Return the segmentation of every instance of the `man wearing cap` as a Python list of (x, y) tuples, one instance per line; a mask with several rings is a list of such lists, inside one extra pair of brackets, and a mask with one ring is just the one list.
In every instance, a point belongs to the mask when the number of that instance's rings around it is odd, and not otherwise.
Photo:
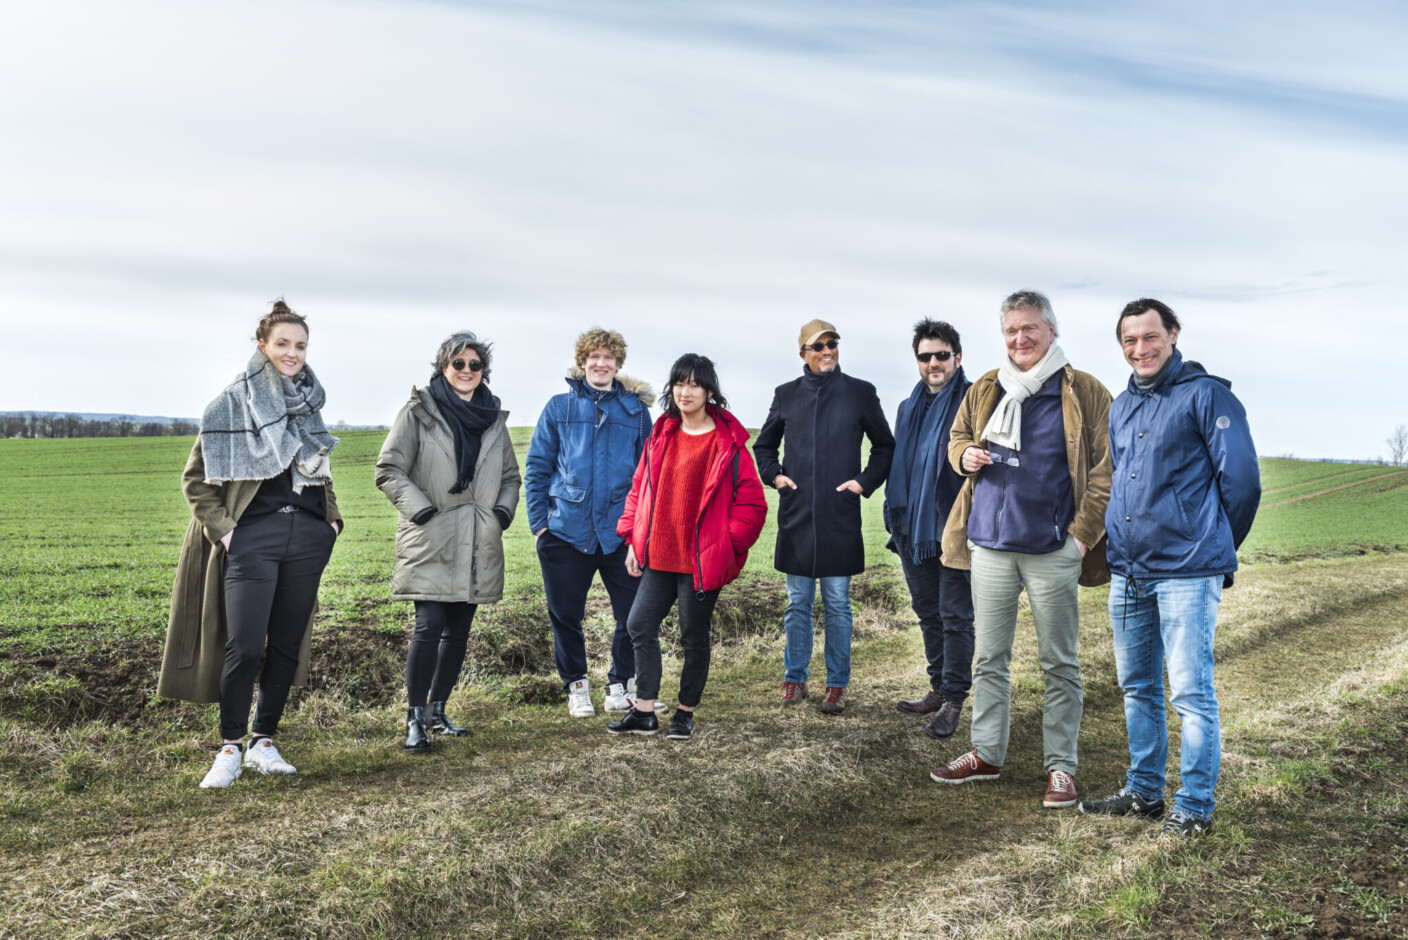
[[(841, 714), (850, 677), (851, 619), (849, 579), (865, 569), (860, 501), (885, 483), (895, 445), (873, 384), (843, 374), (839, 366), (839, 333), (832, 324), (818, 319), (806, 323), (798, 337), (799, 354), (804, 364), (801, 377), (779, 386), (753, 448), (762, 480), (778, 489), (779, 499), (775, 567), (786, 575), (788, 602), (784, 619), (786, 634), (782, 704), (796, 704), (808, 697), (807, 680), (813, 645), (812, 611), (819, 584), (824, 609), (827, 685), (822, 712)], [(865, 468), (861, 469), (862, 435), (870, 440), (870, 453)]]

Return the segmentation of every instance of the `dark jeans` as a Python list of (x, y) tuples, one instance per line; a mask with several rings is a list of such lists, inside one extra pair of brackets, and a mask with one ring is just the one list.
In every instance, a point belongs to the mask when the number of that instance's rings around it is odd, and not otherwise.
[(900, 557), (915, 613), (918, 617), (928, 665), (931, 688), (947, 699), (959, 703), (966, 699), (972, 684), (972, 664), (975, 644), (974, 611), (967, 572), (942, 566), (937, 556), (916, 564), (903, 552)]
[(223, 583), (228, 632), (225, 661), (220, 682), (220, 730), (224, 740), (243, 738), (248, 726), (253, 689), (258, 673), (259, 693), (252, 729), (256, 734), (273, 735), (281, 718), (297, 668), (299, 651), (315, 606), (320, 579), (337, 537), (330, 524), (308, 512), (274, 512), (257, 517), (234, 528), (225, 564)]
[(635, 656), (626, 624), (640, 583), (625, 570), (626, 544), (622, 544), (615, 552), (583, 553), (548, 530), (538, 539), (536, 547), (542, 573), (547, 606), (553, 634), (556, 665), (564, 687), (587, 676), (587, 660), (585, 638), (582, 626), (588, 592), (594, 576), (599, 573), (610, 599), (615, 623), (612, 645), (612, 660), (608, 676), (609, 683), (625, 683), (636, 675)]
[(688, 709), (698, 706), (708, 676), (710, 660), (710, 630), (713, 610), (718, 596), (718, 590), (699, 593), (694, 590), (692, 575), (645, 569), (639, 581), (639, 589), (628, 619), (628, 628), (634, 644), (635, 661), (638, 665), (637, 692), (639, 699), (658, 700), (662, 674), (659, 626), (671, 609), (677, 602), (680, 639), (684, 654), (678, 703)]
[(408, 648), (406, 668), (406, 680), (409, 707), (424, 707), (428, 701), (443, 702), (447, 700), (459, 677), (465, 659), (468, 640), (477, 605), (466, 602), (415, 601), (415, 628)]

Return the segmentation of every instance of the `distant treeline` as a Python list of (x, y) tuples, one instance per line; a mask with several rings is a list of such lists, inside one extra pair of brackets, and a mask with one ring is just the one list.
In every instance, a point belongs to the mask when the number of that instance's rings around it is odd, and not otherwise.
[(107, 419), (91, 419), (78, 414), (63, 415), (31, 413), (27, 414), (0, 415), (0, 438), (84, 438), (107, 437), (146, 437), (196, 435), (199, 431), (199, 424), (188, 420), (143, 421), (127, 416), (120, 416)]

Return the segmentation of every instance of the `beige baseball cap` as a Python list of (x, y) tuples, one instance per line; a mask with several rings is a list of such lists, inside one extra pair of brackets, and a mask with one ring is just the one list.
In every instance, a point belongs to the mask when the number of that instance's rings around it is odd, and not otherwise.
[(814, 343), (818, 338), (827, 333), (834, 334), (839, 341), (840, 335), (835, 326), (828, 322), (820, 319), (813, 319), (804, 325), (801, 329), (799, 337), (799, 346), (804, 347)]

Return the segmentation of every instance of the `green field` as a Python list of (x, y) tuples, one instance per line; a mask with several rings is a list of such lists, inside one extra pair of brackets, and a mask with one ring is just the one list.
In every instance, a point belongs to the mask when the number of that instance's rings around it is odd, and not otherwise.
[[(450, 705), (477, 733), (420, 759), (400, 753), (397, 700), (411, 606), (389, 600), (394, 511), (370, 481), (380, 432), (349, 432), (337, 450), (333, 473), (348, 525), (326, 575), (315, 639), (314, 681), (285, 720), (282, 748), (301, 772), (288, 780), (245, 778), (227, 793), (198, 790), (215, 738), (214, 709), (152, 698), (174, 564), (188, 516), (178, 485), (190, 439), (0, 440), (0, 913), (0, 937), (1027, 937), (1408, 936), (1408, 478), (1400, 468), (1263, 460), (1264, 507), (1242, 552), (1246, 565), (1224, 600), (1217, 645), (1225, 747), (1216, 831), (1190, 846), (1146, 841), (1141, 824), (1041, 810), (1040, 675), (1026, 614), (1015, 654), (1012, 753), (998, 785), (939, 789), (926, 774), (964, 749), (968, 716), (951, 742), (933, 742), (891, 704), (924, 688), (921, 647), (895, 561), (884, 551), (878, 497), (865, 502), (870, 571), (858, 582), (853, 704), (840, 719), (774, 705), (781, 674), (781, 580), (771, 571), (771, 524), (741, 578), (719, 601), (715, 661), (693, 742), (609, 739), (598, 721), (569, 720), (557, 689), (532, 544), (521, 518), (510, 531), (507, 598), (476, 619), (470, 673)], [(1078, 782), (1085, 796), (1117, 788), (1127, 759), (1103, 588), (1082, 592), (1081, 656), (1087, 697)], [(595, 598), (588, 625), (598, 658), (610, 628), (603, 597)], [(665, 696), (679, 663), (667, 657)]]

